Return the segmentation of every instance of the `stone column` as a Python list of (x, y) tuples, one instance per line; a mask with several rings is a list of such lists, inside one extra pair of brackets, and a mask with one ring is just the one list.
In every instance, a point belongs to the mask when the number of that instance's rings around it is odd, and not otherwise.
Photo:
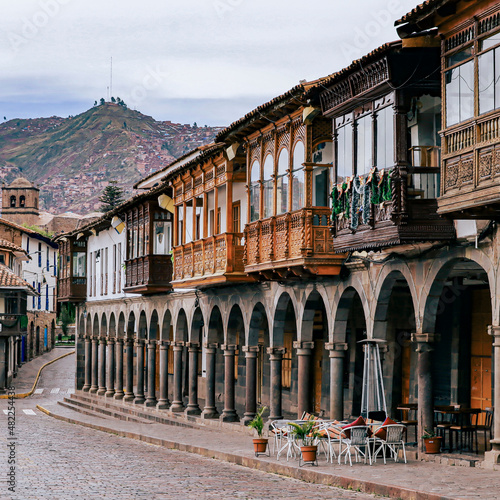
[(99, 341), (99, 345), (98, 364), (99, 368), (98, 377), (98, 383), (99, 385), (97, 393), (99, 395), (104, 395), (106, 392), (106, 345), (107, 343), (105, 338), (101, 338)]
[(206, 367), (206, 387), (205, 406), (202, 415), (202, 419), (211, 419), (218, 418), (219, 414), (216, 408), (215, 399), (216, 366), (216, 353), (219, 346), (217, 343), (205, 343)]
[(87, 392), (91, 389), (92, 367), (92, 350), (91, 337), (87, 335), (83, 338), (85, 339), (84, 358), (84, 374), (85, 372), (84, 379), (84, 385), (81, 389), (85, 392)]
[(135, 344), (136, 350), (137, 383), (135, 398), (133, 402), (135, 404), (142, 404), (145, 402), (144, 391), (144, 363), (145, 359), (144, 354), (144, 343), (145, 343), (143, 339), (138, 339)]
[(494, 437), (491, 441), (491, 451), (485, 452), (485, 465), (489, 467), (500, 464), (500, 326), (489, 325), (488, 329), (488, 333), (493, 339), (493, 356), (492, 360), (493, 364), (492, 369), (494, 373), (494, 387), (493, 400), (495, 407), (493, 425), (493, 429)]
[(108, 348), (106, 356), (107, 364), (107, 376), (105, 397), (113, 397), (115, 393), (115, 339), (111, 338), (107, 342)]
[(271, 377), (270, 386), (270, 411), (269, 420), (283, 419), (282, 410), (282, 362), (283, 356), (286, 352), (286, 349), (281, 347), (267, 347), (267, 352), (270, 356), (270, 372)]
[(123, 339), (116, 339), (115, 353), (116, 361), (115, 366), (116, 364), (116, 389), (114, 395), (114, 399), (120, 400), (124, 398), (123, 383), (123, 343), (124, 345)]
[(188, 348), (189, 361), (188, 365), (189, 367), (189, 399), (185, 414), (188, 415), (199, 415), (201, 412), (198, 402), (198, 357), (200, 345), (199, 343), (189, 342), (185, 344)]
[(125, 343), (126, 355), (126, 379), (125, 392), (123, 400), (131, 403), (134, 399), (133, 384), (133, 373), (134, 343), (133, 339), (127, 339)]
[(220, 418), (221, 421), (230, 422), (240, 421), (235, 409), (235, 380), (234, 376), (235, 364), (235, 357), (237, 350), (237, 345), (225, 345), (220, 346), (224, 354), (224, 407), (223, 412)]
[(166, 341), (158, 341), (159, 349), (159, 359), (160, 381), (160, 390), (159, 399), (157, 405), (157, 409), (166, 409), (170, 406), (170, 402), (168, 399), (168, 351), (170, 342)]
[(93, 394), (97, 393), (98, 389), (98, 337), (92, 337), (91, 362), (92, 363), (91, 370), (91, 387), (89, 392)]
[[(434, 426), (433, 395), (431, 365), (431, 353), (433, 350), (433, 343), (437, 341), (439, 337), (436, 333), (416, 333), (412, 335), (412, 341), (417, 344), (416, 352), (418, 353), (417, 362), (418, 394), (418, 413), (417, 417), (418, 423), (418, 436), (422, 436), (425, 429), (433, 430)], [(419, 447), (421, 454), (424, 450), (423, 440), (419, 440)]]
[(254, 417), (257, 410), (257, 358), (259, 347), (257, 346), (243, 346), (242, 349), (245, 354), (246, 370), (245, 405), (245, 412), (242, 421), (246, 426)]
[(297, 350), (298, 362), (298, 405), (297, 410), (298, 418), (300, 418), (304, 412), (312, 412), (311, 396), (312, 388), (311, 366), (312, 362), (312, 354), (314, 346), (314, 342), (303, 342), (297, 341), (293, 343), (293, 347)]
[(149, 407), (153, 407), (157, 405), (156, 392), (156, 352), (157, 340), (149, 340), (147, 344), (148, 362), (148, 385), (147, 383), (148, 390), (146, 399), (145, 406)]
[(329, 350), (330, 364), (330, 419), (334, 419), (342, 421), (344, 417), (343, 398), (343, 385), (344, 363), (345, 352), (348, 350), (348, 343), (326, 343), (325, 348)]
[(171, 412), (180, 412), (184, 411), (184, 407), (182, 395), (182, 357), (184, 342), (172, 342), (174, 357), (174, 400), (170, 408)]

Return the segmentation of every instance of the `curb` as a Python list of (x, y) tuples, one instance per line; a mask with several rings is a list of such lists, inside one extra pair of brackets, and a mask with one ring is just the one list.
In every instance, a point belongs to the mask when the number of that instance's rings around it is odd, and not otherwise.
[(351, 478), (315, 471), (311, 469), (300, 469), (282, 464), (263, 461), (256, 458), (246, 457), (193, 445), (180, 443), (137, 433), (117, 430), (107, 427), (86, 422), (82, 422), (75, 419), (56, 414), (39, 405), (35, 407), (45, 414), (55, 419), (115, 435), (121, 437), (129, 438), (170, 449), (197, 454), (201, 456), (235, 464), (268, 473), (272, 473), (312, 483), (336, 487), (343, 489), (363, 492), (393, 498), (408, 500), (457, 500), (452, 497), (448, 497), (435, 494), (402, 487), (365, 480)]
[(41, 366), (38, 372), (33, 385), (30, 391), (26, 393), (19, 393), (12, 396), (6, 395), (7, 394), (0, 395), (0, 399), (10, 399), (12, 398), (19, 399), (28, 397), (32, 395), (35, 389), (43, 369), (53, 363), (65, 357), (70, 355), (75, 354), (76, 351), (72, 351), (68, 353), (66, 353), (48, 362)]

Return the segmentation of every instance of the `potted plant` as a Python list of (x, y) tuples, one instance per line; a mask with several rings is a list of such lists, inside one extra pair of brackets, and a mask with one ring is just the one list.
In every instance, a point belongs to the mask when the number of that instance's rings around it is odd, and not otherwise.
[(442, 437), (436, 435), (434, 431), (426, 428), (423, 433), (422, 438), (424, 442), (425, 448), (427, 454), (435, 454), (440, 453), (441, 449), (441, 445)]
[(256, 457), (260, 454), (265, 454), (267, 449), (268, 439), (262, 437), (264, 425), (264, 422), (262, 416), (267, 407), (263, 405), (257, 412), (253, 419), (248, 423), (248, 427), (252, 428), (258, 433), (258, 438), (253, 439), (254, 451)]
[(291, 433), (297, 441), (301, 451), (302, 459), (304, 463), (312, 463), (316, 462), (318, 438), (321, 436), (317, 428), (317, 421), (313, 418), (310, 419), (302, 423), (289, 422), (292, 428)]

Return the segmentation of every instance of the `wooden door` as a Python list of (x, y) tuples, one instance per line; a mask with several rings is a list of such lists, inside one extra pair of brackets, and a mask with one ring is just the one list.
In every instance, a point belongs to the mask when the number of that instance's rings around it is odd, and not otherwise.
[[(490, 293), (489, 289), (478, 289), (472, 291), (472, 299), (471, 304), (472, 308), (471, 343), (471, 393), (470, 406), (473, 408), (479, 408), (484, 409), (492, 406), (491, 389), (492, 340), (487, 331), (488, 327), (491, 323), (491, 308)], [(484, 422), (484, 415), (480, 415), (480, 423)]]
[(315, 340), (314, 344), (313, 363), (313, 413), (317, 415), (320, 413), (321, 409), (322, 381), (322, 367), (324, 347), (324, 342), (321, 338), (321, 340)]

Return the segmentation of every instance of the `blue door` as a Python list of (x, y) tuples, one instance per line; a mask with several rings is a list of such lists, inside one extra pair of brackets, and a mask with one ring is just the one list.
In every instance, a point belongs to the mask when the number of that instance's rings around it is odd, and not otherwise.
[(47, 349), (48, 345), (48, 331), (46, 326), (44, 329), (44, 348)]

